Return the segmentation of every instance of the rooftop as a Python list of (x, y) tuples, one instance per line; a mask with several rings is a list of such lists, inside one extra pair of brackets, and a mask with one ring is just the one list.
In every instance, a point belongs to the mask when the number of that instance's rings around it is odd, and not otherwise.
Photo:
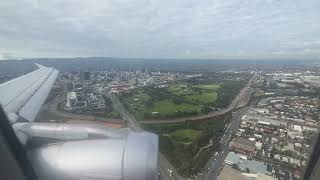
[(249, 146), (253, 146), (254, 147), (255, 146), (255, 142), (250, 141), (247, 139), (240, 137), (241, 138), (236, 138), (232, 141), (235, 143), (241, 144)]
[(237, 154), (233, 152), (229, 152), (225, 160), (227, 162), (228, 162), (232, 164), (236, 164), (239, 168), (241, 171), (246, 172), (246, 170), (250, 170), (250, 173), (259, 173), (269, 175), (273, 174), (269, 171), (268, 172), (268, 167), (265, 163), (253, 160), (248, 160), (243, 158), (242, 159), (240, 154)]
[(77, 92), (70, 92), (67, 94), (67, 98), (70, 99), (76, 99), (77, 98), (76, 93)]

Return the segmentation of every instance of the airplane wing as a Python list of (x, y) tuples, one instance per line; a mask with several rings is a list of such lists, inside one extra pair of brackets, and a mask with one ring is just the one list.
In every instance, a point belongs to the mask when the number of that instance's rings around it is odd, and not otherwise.
[(34, 121), (41, 107), (49, 93), (51, 88), (55, 81), (59, 73), (57, 69), (47, 67), (37, 64), (38, 69), (25, 75), (24, 75), (0, 85), (0, 103), (4, 109), (7, 114), (9, 119), (12, 124), (18, 121), (27, 122)]
[(158, 139), (157, 135), (146, 132), (134, 132), (127, 128), (121, 129), (116, 129), (104, 128), (97, 125), (86, 125), (59, 123), (47, 123), (33, 122), (36, 116), (49, 93), (58, 75), (58, 71), (56, 69), (38, 65), (38, 69), (25, 75), (12, 80), (0, 85), (0, 103), (3, 107), (18, 139), (26, 148), (31, 163), (39, 179), (54, 180), (70, 180), (74, 179), (107, 180), (154, 180), (158, 179)]

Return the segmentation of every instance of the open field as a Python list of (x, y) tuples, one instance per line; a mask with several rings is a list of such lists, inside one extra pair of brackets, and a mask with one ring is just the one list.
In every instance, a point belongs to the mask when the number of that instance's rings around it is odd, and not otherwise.
[(212, 111), (228, 107), (231, 102), (245, 85), (249, 76), (245, 75), (242, 77), (238, 75), (236, 76), (216, 74), (218, 75), (209, 75), (195, 79), (191, 79), (184, 81), (176, 82), (169, 84), (164, 88), (150, 87), (146, 87), (138, 89), (135, 89), (131, 91), (120, 95), (120, 98), (125, 107), (140, 121), (161, 119), (161, 120), (201, 115), (205, 115)]
[(220, 88), (220, 85), (218, 84), (201, 84), (193, 86), (200, 89), (209, 90), (216, 90)]
[(184, 98), (190, 101), (193, 101), (199, 104), (203, 104), (207, 105), (212, 104), (217, 100), (218, 96), (218, 95), (215, 91), (220, 88), (220, 84), (200, 84), (194, 85), (186, 83), (179, 83), (177, 84), (173, 84), (168, 87), (167, 90), (173, 94)]
[(131, 97), (127, 98), (125, 104), (138, 120), (139, 120), (143, 119), (147, 117), (150, 118), (154, 118), (175, 117), (179, 115), (179, 114), (182, 115), (186, 114), (191, 113), (197, 114), (201, 112), (201, 108), (200, 106), (184, 102), (178, 104), (174, 102), (170, 99), (167, 99), (155, 101), (150, 102), (150, 96), (142, 91), (137, 91), (135, 95)]
[[(163, 119), (177, 117), (187, 116), (199, 114), (202, 112), (202, 108), (200, 105), (192, 103), (185, 101), (189, 99), (182, 100), (178, 103), (168, 98), (160, 100), (148, 100), (138, 99), (136, 98), (133, 102), (131, 97), (130, 97), (126, 103), (126, 99), (124, 102), (125, 105), (129, 110), (138, 120), (151, 119)], [(149, 96), (145, 94), (144, 94), (144, 96)]]
[[(230, 112), (239, 102), (245, 91), (250, 76), (235, 76), (229, 75), (221, 79), (212, 77), (208, 78), (202, 78), (198, 80), (190, 80), (173, 84), (169, 84), (166, 88), (148, 87), (143, 88), (124, 93), (119, 96), (125, 107), (135, 115), (138, 120), (146, 119), (153, 123), (143, 123), (143, 129), (159, 134), (159, 147), (160, 151), (170, 162), (177, 171), (175, 174), (180, 174), (188, 178), (193, 178), (193, 176), (203, 169), (209, 158), (216, 152), (221, 150), (219, 142), (224, 132), (225, 125), (230, 120), (231, 116)], [(181, 116), (175, 122), (176, 117), (164, 116), (159, 111), (169, 112), (181, 104), (187, 104), (200, 107), (201, 111), (197, 116), (191, 115), (184, 112), (180, 114), (173, 114)], [(211, 98), (207, 93), (212, 93), (211, 97), (214, 98), (214, 102), (209, 106), (205, 103), (199, 103), (199, 101), (204, 101)], [(149, 117), (148, 110), (151, 110), (152, 117)], [(208, 97), (200, 100), (201, 95)], [(142, 111), (134, 112), (133, 109), (139, 109)], [(209, 108), (209, 111), (202, 111), (206, 108)], [(156, 107), (160, 103), (162, 107)], [(166, 108), (162, 106), (168, 106), (170, 110)], [(141, 114), (140, 118), (135, 114)], [(196, 95), (196, 98), (189, 98)], [(211, 113), (216, 113), (213, 117)], [(197, 118), (195, 122), (192, 118)], [(215, 94), (218, 96), (215, 99)], [(179, 111), (173, 111), (176, 113)]]
[(252, 178), (246, 176), (241, 173), (241, 172), (234, 169), (228, 166), (224, 166), (218, 177), (218, 180), (235, 180), (233, 179), (242, 180), (251, 180)]
[(170, 135), (175, 141), (180, 142), (190, 143), (194, 141), (200, 137), (201, 135), (201, 131), (199, 131), (191, 129), (180, 129), (175, 131), (171, 133), (170, 134)]
[(218, 98), (218, 94), (215, 90), (219, 89), (220, 85), (215, 84), (191, 85), (187, 83), (180, 83), (176, 84), (172, 84), (167, 88), (157, 88), (159, 89), (148, 88), (136, 90), (130, 94), (122, 97), (120, 98), (128, 110), (139, 120), (150, 119), (162, 119), (180, 117), (202, 114), (206, 114), (208, 110), (209, 106), (212, 106)]
[(218, 96), (219, 95), (215, 92), (210, 92), (212, 93), (204, 93), (198, 94), (187, 96), (186, 97), (188, 100), (197, 102), (198, 103), (208, 104), (213, 103), (217, 100)]
[(166, 114), (170, 115), (181, 112), (194, 112), (192, 111), (199, 112), (201, 110), (199, 106), (196, 106), (191, 104), (185, 103), (177, 104), (173, 102), (170, 100), (161, 100), (163, 101), (158, 101), (154, 103), (152, 107), (148, 108), (147, 107), (145, 112), (157, 115), (157, 113), (162, 114)]

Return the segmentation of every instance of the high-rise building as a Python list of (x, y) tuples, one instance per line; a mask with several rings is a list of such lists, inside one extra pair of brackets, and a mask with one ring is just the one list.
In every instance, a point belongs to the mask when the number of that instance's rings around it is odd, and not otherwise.
[(67, 91), (73, 91), (74, 89), (74, 83), (72, 82), (68, 82), (63, 84), (64, 85), (63, 88)]
[(80, 71), (80, 80), (82, 81), (86, 80), (90, 80), (90, 76), (91, 76), (90, 72), (86, 71)]

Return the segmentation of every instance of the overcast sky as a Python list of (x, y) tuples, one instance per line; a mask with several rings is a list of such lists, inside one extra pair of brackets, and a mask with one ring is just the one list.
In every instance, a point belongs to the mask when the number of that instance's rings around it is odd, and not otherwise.
[(0, 5), (0, 59), (34, 57), (80, 57), (97, 56), (120, 57), (169, 58), (286, 58), (320, 58), (320, 0), (1, 0)]

